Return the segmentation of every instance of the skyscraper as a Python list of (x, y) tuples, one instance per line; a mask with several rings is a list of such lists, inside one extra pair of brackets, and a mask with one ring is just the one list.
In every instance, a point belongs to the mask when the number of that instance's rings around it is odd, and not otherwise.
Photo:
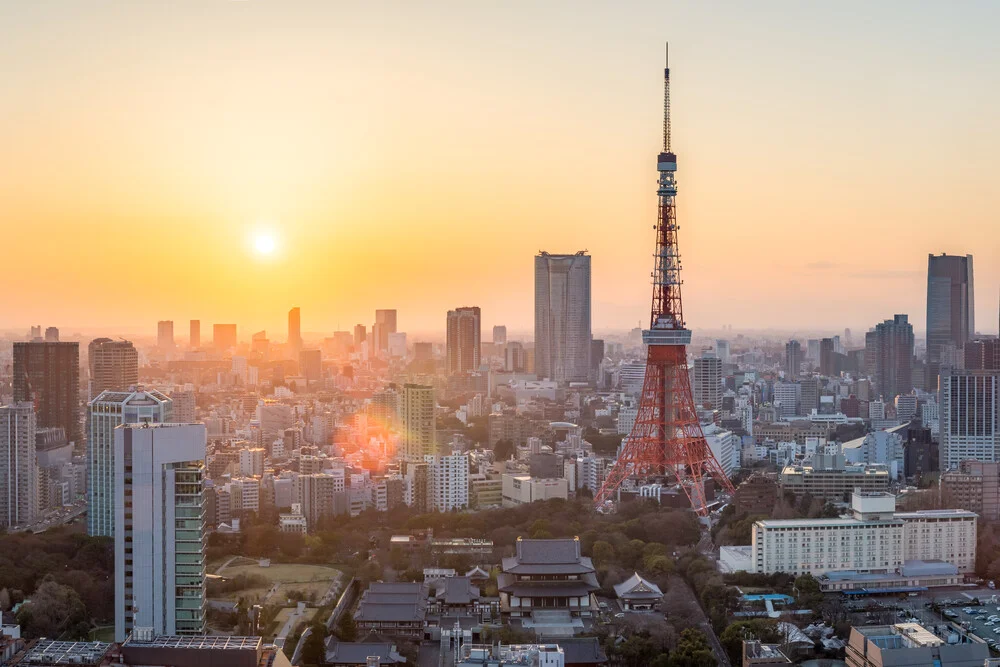
[(6, 406), (0, 406), (0, 528), (32, 524), (36, 520), (38, 504), (36, 454), (36, 420), (33, 405), (27, 401)]
[(290, 348), (291, 359), (298, 358), (298, 354), (302, 348), (301, 326), (300, 317), (300, 307), (293, 307), (288, 313), (288, 328), (287, 341)]
[(384, 355), (388, 350), (389, 333), (397, 333), (397, 313), (395, 309), (377, 309), (375, 312), (375, 322), (372, 328), (372, 336), (373, 340), (370, 344), (369, 349), (369, 353), (375, 355)]
[(317, 382), (322, 379), (322, 354), (320, 349), (312, 349), (310, 350), (303, 350), (299, 352), (299, 373), (310, 383)]
[(493, 336), (492, 340), (495, 345), (503, 345), (507, 343), (507, 329), (505, 325), (495, 325), (493, 328)]
[(89, 383), (88, 395), (91, 399), (106, 390), (124, 391), (138, 384), (138, 354), (133, 344), (126, 340), (114, 340), (107, 338), (99, 338), (92, 341), (88, 347)]
[(975, 332), (973, 262), (973, 255), (953, 256), (944, 255), (928, 255), (927, 292), (927, 389), (931, 391), (937, 388), (944, 349), (950, 345), (958, 352)]
[(123, 500), (115, 506), (115, 641), (123, 642), (134, 627), (152, 628), (156, 635), (198, 635), (204, 632), (205, 581), (204, 576), (204, 473), (206, 445), (206, 427), (202, 424), (129, 424), (115, 430), (115, 467), (116, 493)]
[(423, 461), (423, 456), (436, 454), (436, 429), (434, 409), (435, 405), (435, 393), (433, 387), (414, 384), (404, 384), (400, 401), (400, 419), (402, 430), (401, 446), (407, 459), (414, 461)]
[(838, 375), (835, 342), (833, 338), (824, 338), (820, 340), (819, 351), (820, 373), (825, 376), (831, 376)]
[(694, 360), (692, 384), (693, 395), (695, 404), (707, 408), (721, 408), (722, 382), (722, 360), (712, 352), (707, 351)]
[(59, 329), (56, 327), (47, 327), (45, 331), (45, 335), (44, 340), (47, 342), (59, 342)]
[(481, 313), (479, 307), (461, 307), (447, 312), (447, 372), (452, 373), (462, 373), (478, 370), (480, 364), (481, 344)]
[(964, 368), (971, 370), (1000, 370), (1000, 339), (981, 339), (966, 343), (964, 350)]
[(237, 336), (237, 324), (213, 324), (213, 345), (219, 352), (224, 352), (236, 347), (238, 343)]
[(89, 435), (87, 445), (88, 511), (87, 515), (88, 535), (114, 537), (115, 531), (114, 517), (116, 501), (115, 492), (116, 487), (114, 450), (115, 428), (124, 424), (160, 423), (173, 421), (172, 400), (156, 390), (134, 391), (119, 391), (109, 390), (101, 393), (89, 405)]
[(36, 419), (38, 428), (62, 427), (70, 441), (80, 442), (79, 346), (78, 342), (54, 342), (33, 341), (29, 342), (14, 342), (13, 347), (13, 402), (31, 402), (35, 404)]
[(157, 347), (162, 351), (172, 350), (174, 347), (174, 325), (173, 321), (159, 321), (157, 325)]
[(987, 462), (1000, 462), (1000, 371), (984, 370), (962, 370), (945, 367), (941, 369), (940, 406), (940, 468), (942, 472), (957, 467), (961, 461), (972, 459)]
[(542, 252), (535, 257), (535, 368), (537, 376), (560, 382), (585, 382), (589, 379), (591, 328), (591, 257), (584, 250), (571, 255), (558, 255)]
[(798, 376), (803, 358), (801, 345), (798, 340), (793, 339), (787, 342), (785, 348), (785, 370), (786, 374), (790, 379), (794, 379)]
[(896, 314), (892, 320), (886, 320), (867, 333), (865, 339), (865, 361), (868, 372), (875, 385), (875, 395), (890, 403), (897, 395), (910, 393), (913, 389), (912, 372), (914, 345), (914, 337), (912, 325), (908, 323), (908, 316), (904, 314)]
[(189, 341), (189, 347), (193, 349), (201, 347), (200, 330), (200, 320), (193, 319), (190, 320)]
[(355, 325), (353, 334), (354, 338), (354, 344), (356, 351), (360, 351), (361, 344), (366, 341), (366, 329), (365, 325), (361, 324)]

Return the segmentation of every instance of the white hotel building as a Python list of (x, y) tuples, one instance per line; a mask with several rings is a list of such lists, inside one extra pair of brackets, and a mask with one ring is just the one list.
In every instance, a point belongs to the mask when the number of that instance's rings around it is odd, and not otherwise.
[(935, 510), (895, 513), (895, 496), (888, 494), (854, 492), (852, 499), (852, 516), (833, 519), (763, 520), (755, 522), (752, 534), (751, 558), (748, 571), (768, 574), (779, 572), (820, 575), (828, 572), (851, 571), (861, 574), (888, 574), (898, 571), (905, 562), (937, 560), (952, 564), (961, 572), (974, 571), (976, 547), (976, 514), (965, 510)]

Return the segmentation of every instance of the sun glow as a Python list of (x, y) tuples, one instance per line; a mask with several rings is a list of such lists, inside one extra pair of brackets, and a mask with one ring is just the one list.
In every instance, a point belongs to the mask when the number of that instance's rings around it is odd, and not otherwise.
[(273, 235), (266, 233), (258, 233), (254, 238), (253, 243), (254, 249), (258, 254), (266, 256), (272, 255), (276, 249), (276, 241)]

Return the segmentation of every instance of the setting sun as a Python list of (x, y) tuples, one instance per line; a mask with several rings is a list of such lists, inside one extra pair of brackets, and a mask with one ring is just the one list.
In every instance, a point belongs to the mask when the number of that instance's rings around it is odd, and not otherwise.
[(276, 246), (275, 238), (269, 234), (257, 234), (254, 239), (254, 248), (257, 253), (261, 255), (270, 255), (274, 253)]

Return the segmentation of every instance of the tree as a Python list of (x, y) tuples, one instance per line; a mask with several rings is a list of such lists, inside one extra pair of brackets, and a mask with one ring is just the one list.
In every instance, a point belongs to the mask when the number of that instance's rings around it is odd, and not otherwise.
[(24, 604), (18, 614), (17, 619), (27, 637), (59, 637), (65, 631), (87, 621), (86, 608), (77, 593), (70, 587), (61, 585), (49, 576), (38, 586), (28, 603)]
[(358, 632), (356, 623), (353, 617), (349, 612), (345, 611), (338, 620), (334, 632), (335, 636), (341, 641), (348, 642), (356, 641)]
[(318, 665), (325, 661), (325, 643), (326, 629), (323, 623), (315, 622), (310, 627), (310, 631), (303, 643), (301, 654), (301, 663), (305, 665)]
[(701, 631), (690, 628), (682, 632), (676, 649), (669, 654), (667, 663), (668, 667), (714, 667), (717, 663), (705, 636)]
[(495, 444), (493, 448), (494, 456), (494, 461), (505, 461), (514, 455), (515, 451), (514, 443), (508, 439), (500, 439)]
[(594, 543), (592, 553), (594, 562), (598, 567), (608, 564), (614, 559), (615, 553), (614, 549), (610, 543), (601, 540)]
[(795, 579), (794, 588), (797, 594), (797, 601), (800, 605), (807, 606), (817, 605), (823, 598), (819, 582), (811, 574), (803, 574)]

